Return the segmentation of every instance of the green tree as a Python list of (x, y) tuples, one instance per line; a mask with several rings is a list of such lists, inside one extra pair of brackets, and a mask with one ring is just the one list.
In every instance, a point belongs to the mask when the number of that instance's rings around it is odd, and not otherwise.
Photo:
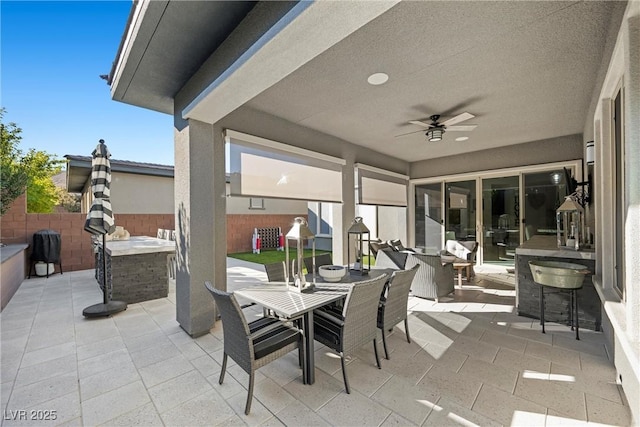
[(28, 153), (22, 158), (22, 162), (26, 169), (29, 177), (27, 185), (27, 212), (32, 213), (50, 213), (58, 203), (58, 191), (51, 177), (62, 170), (62, 161), (56, 159), (51, 155), (45, 152), (30, 149)]
[(57, 188), (58, 194), (59, 205), (63, 207), (66, 212), (81, 212), (81, 195), (78, 193), (70, 193), (65, 189), (59, 187)]
[(0, 107), (0, 123), (2, 132), (1, 173), (2, 199), (1, 214), (4, 214), (14, 200), (23, 193), (26, 186), (27, 198), (27, 213), (51, 213), (58, 202), (58, 192), (52, 180), (52, 176), (61, 171), (63, 162), (47, 152), (30, 149), (25, 156), (18, 146), (22, 140), (21, 129), (13, 122), (5, 126), (3, 121), (5, 109)]
[(14, 123), (4, 124), (4, 117), (5, 109), (0, 107), (0, 129), (1, 133), (0, 150), (0, 191), (1, 195), (0, 206), (0, 215), (4, 215), (15, 199), (24, 193), (28, 182), (28, 175), (25, 167), (21, 162), (22, 153), (18, 147), (21, 140), (21, 135), (22, 130)]

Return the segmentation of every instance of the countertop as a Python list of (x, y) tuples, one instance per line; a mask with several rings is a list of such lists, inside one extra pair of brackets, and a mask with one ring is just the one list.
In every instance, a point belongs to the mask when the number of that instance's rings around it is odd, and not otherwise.
[(176, 242), (168, 240), (160, 239), (154, 237), (142, 236), (134, 236), (136, 237), (131, 237), (127, 240), (114, 240), (106, 242), (106, 252), (112, 256), (120, 256), (133, 255), (164, 252), (167, 253), (173, 253), (176, 248)]
[(27, 244), (9, 244), (0, 248), (1, 262), (3, 263), (11, 258), (16, 255), (27, 249), (30, 246)]
[(563, 258), (578, 259), (595, 260), (595, 251), (592, 249), (582, 249), (577, 251), (569, 249), (558, 248), (556, 238), (556, 236), (534, 235), (533, 237), (516, 248), (516, 255), (541, 256)]

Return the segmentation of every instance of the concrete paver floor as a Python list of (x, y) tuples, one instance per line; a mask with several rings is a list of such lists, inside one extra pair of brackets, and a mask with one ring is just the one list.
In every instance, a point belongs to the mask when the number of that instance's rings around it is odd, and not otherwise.
[[(509, 274), (501, 281), (490, 280), (495, 272), (478, 271), (474, 279), (438, 303), (411, 296), (409, 302), (411, 343), (407, 343), (401, 323), (389, 336), (390, 360), (382, 359), (382, 370), (377, 370), (371, 346), (362, 347), (348, 362), (347, 367), (352, 393), (344, 393), (339, 358), (316, 342), (316, 384), (303, 386), (295, 352), (258, 370), (251, 415), (243, 415), (248, 376), (231, 361), (223, 385), (217, 384), (222, 360), (222, 326), (218, 321), (210, 333), (192, 340), (175, 321), (175, 286), (166, 298), (130, 305), (126, 311), (109, 318), (86, 320), (81, 309), (100, 301), (101, 295), (91, 270), (26, 280), (0, 316), (2, 425), (154, 425), (181, 426), (210, 425), (484, 425), (630, 425), (630, 410), (620, 387), (615, 382), (615, 369), (605, 349), (602, 333), (584, 330), (578, 342), (566, 325), (549, 324), (544, 335), (535, 320), (514, 315), (515, 288), (509, 284)], [(267, 278), (260, 266), (228, 259), (228, 289), (237, 289)], [(248, 317), (261, 314), (259, 306), (245, 310)]]

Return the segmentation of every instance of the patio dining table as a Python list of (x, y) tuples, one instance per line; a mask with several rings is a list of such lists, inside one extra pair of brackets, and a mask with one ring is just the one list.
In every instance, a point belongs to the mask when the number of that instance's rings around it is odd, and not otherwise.
[(302, 318), (302, 328), (304, 332), (304, 346), (305, 360), (303, 372), (303, 383), (308, 384), (313, 384), (315, 380), (314, 333), (313, 310), (328, 304), (344, 299), (348, 293), (352, 283), (359, 281), (372, 279), (388, 271), (381, 269), (379, 270), (372, 270), (368, 276), (352, 275), (346, 275), (340, 282), (334, 283), (325, 282), (317, 276), (315, 288), (309, 292), (299, 292), (291, 286), (283, 282), (272, 282), (262, 283), (235, 291), (235, 295), (253, 302), (277, 313), (284, 318), (291, 319)]

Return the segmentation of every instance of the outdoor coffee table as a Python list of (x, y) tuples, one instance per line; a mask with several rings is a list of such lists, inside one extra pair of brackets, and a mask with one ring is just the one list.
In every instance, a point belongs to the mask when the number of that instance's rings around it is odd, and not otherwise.
[(470, 268), (472, 264), (471, 262), (454, 262), (452, 267), (456, 270), (457, 274), (458, 287), (462, 289), (462, 270), (465, 269), (466, 271), (466, 277), (467, 281), (469, 280), (470, 276)]

